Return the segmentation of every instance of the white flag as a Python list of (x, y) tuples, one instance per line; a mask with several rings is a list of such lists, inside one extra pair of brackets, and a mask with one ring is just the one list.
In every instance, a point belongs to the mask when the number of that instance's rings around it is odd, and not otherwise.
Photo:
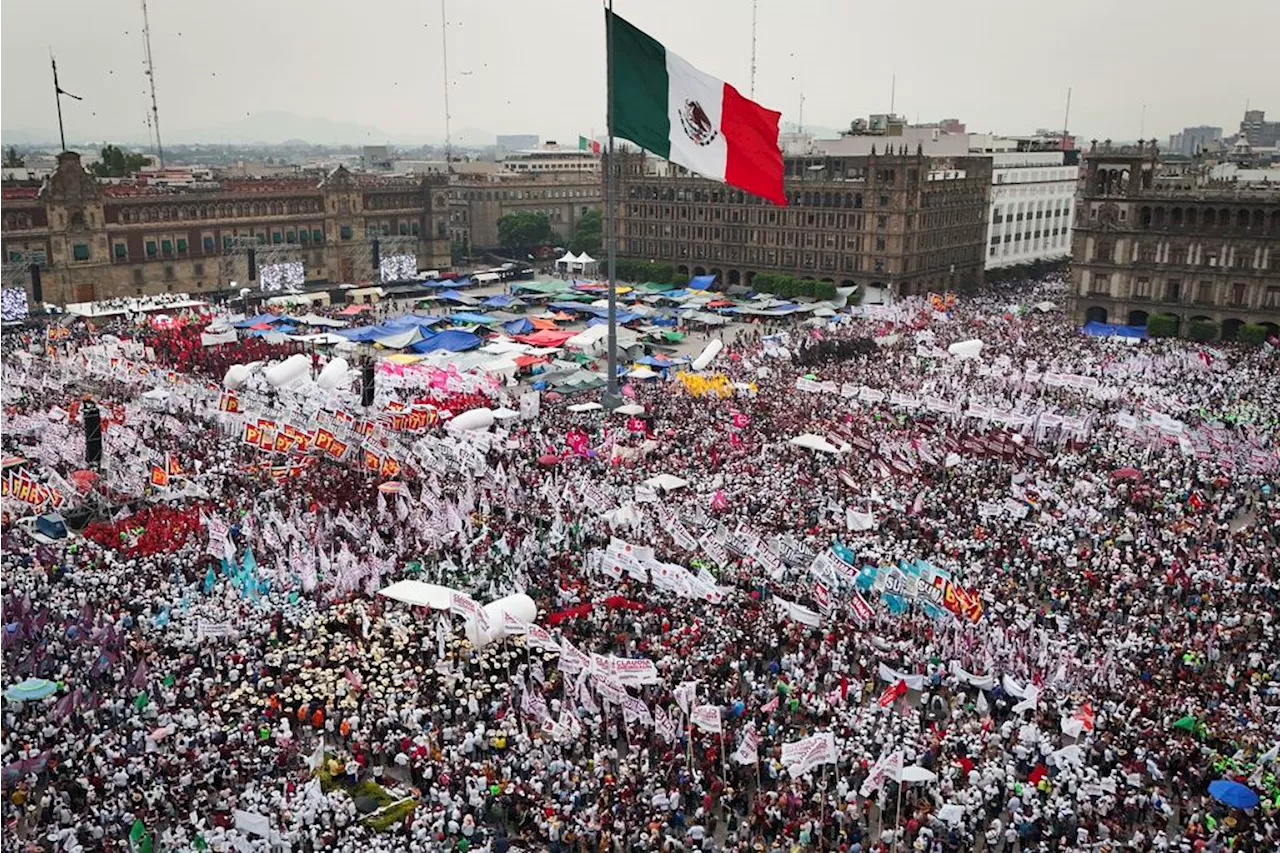
[(664, 740), (668, 742), (674, 742), (677, 737), (677, 727), (675, 722), (663, 707), (658, 707), (654, 713), (655, 722), (654, 725), (656, 734)]
[(759, 736), (753, 724), (746, 729), (741, 743), (731, 757), (735, 763), (744, 764), (752, 764), (758, 761)]
[(903, 762), (903, 753), (901, 749), (896, 749), (881, 757), (873, 767), (868, 777), (864, 782), (859, 793), (864, 798), (881, 789), (887, 780), (901, 781)]
[(690, 712), (690, 707), (696, 694), (697, 681), (689, 681), (678, 685), (673, 692), (674, 697), (682, 712), (688, 715)]
[(693, 708), (691, 715), (691, 723), (703, 732), (722, 733), (720, 707), (712, 705), (701, 705)]

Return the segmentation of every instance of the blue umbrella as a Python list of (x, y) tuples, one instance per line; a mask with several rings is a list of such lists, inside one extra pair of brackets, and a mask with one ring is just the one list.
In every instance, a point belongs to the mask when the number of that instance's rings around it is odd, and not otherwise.
[(51, 695), (57, 691), (57, 685), (52, 681), (39, 678), (29, 678), (8, 688), (3, 694), (5, 698), (17, 701), (32, 701), (41, 699)]
[(1247, 786), (1235, 781), (1227, 779), (1218, 779), (1209, 784), (1209, 794), (1216, 800), (1231, 807), (1246, 810), (1250, 809), (1258, 805), (1260, 799), (1258, 794)]

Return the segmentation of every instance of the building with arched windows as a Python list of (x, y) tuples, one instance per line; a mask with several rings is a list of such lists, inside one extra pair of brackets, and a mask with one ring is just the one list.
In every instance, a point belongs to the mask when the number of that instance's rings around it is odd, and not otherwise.
[(783, 273), (848, 286), (883, 289), (901, 295), (979, 286), (983, 279), (992, 160), (990, 156), (931, 156), (885, 136), (865, 154), (815, 152), (784, 156), (787, 207), (782, 207), (643, 153), (618, 153), (618, 255), (623, 257), (672, 263), (678, 276), (715, 274), (724, 285), (749, 285), (757, 272)]
[(3, 244), (6, 284), (27, 286), (31, 300), (31, 280), (20, 275), (31, 263), (41, 266), (42, 301), (61, 304), (174, 292), (208, 294), (227, 288), (231, 281), (249, 285), (248, 256), (252, 248), (260, 265), (268, 256), (303, 264), (306, 281), (336, 283), (377, 280), (372, 270), (372, 244), (378, 239), (386, 256), (393, 245), (396, 252), (416, 254), (420, 270), (449, 267), (449, 199), (446, 175), (407, 177), (358, 175), (339, 167), (326, 175), (294, 178), (224, 179), (216, 184), (182, 187), (102, 182), (86, 173), (76, 152), (60, 153), (56, 170), (38, 186), (8, 186), (3, 189)]
[(1145, 325), (1150, 314), (1173, 314), (1184, 330), (1189, 322), (1206, 320), (1218, 324), (1223, 339), (1231, 339), (1244, 323), (1280, 324), (1280, 185), (1270, 181), (1222, 180), (1196, 165), (1161, 166), (1154, 141), (1122, 147), (1093, 143), (1083, 158), (1073, 239), (1072, 290), (1068, 304), (1076, 320)]

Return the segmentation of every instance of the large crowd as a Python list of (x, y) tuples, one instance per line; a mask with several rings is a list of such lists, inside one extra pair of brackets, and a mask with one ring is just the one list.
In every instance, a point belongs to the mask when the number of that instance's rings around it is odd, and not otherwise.
[[(6, 336), (3, 449), (100, 516), (70, 541), (37, 543), (6, 496), (2, 559), (4, 687), (39, 678), (54, 684), (43, 698), (2, 700), (5, 849), (736, 851), (1264, 851), (1280, 849), (1280, 730), (1278, 429), (1280, 350), (1159, 340), (1136, 343), (1081, 335), (1061, 312), (1061, 283), (1044, 280), (934, 305), (919, 298), (843, 312), (828, 322), (731, 328), (713, 362), (625, 384), (630, 416), (579, 407), (599, 391), (564, 397), (480, 378), (416, 385), (413, 372), (382, 373), (374, 407), (362, 411), (355, 386), (326, 394), (246, 384), (232, 412), (218, 375), (232, 364), (283, 356), (254, 341), (201, 352), (188, 331), (119, 321), (47, 342), (42, 335)], [(242, 425), (256, 418), (332, 429), (334, 409), (379, 421), (365, 447), (398, 458), (399, 470), (246, 445)], [(538, 608), (532, 624), (513, 617), (491, 643), (464, 606), (438, 611), (377, 595), (403, 578), (446, 586), (470, 603), (527, 594)], [(90, 394), (103, 414), (104, 465), (86, 476), (79, 420)], [(383, 428), (408, 407), (433, 400), (439, 417), (407, 439)], [(448, 420), (484, 406), (512, 414), (476, 431), (452, 430)], [(1224, 779), (1257, 793), (1257, 803), (1231, 804), (1208, 787)]]

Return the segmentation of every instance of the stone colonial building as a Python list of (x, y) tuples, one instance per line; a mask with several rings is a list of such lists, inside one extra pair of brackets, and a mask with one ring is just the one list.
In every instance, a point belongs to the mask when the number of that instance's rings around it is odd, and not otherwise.
[(782, 273), (850, 286), (855, 284), (905, 295), (979, 285), (983, 280), (987, 209), (993, 171), (990, 156), (928, 156), (902, 145), (885, 151), (893, 141), (887, 138), (880, 154), (852, 155), (818, 153), (784, 157), (787, 207), (780, 207), (642, 153), (617, 154), (619, 168), (618, 195), (619, 256), (672, 263), (678, 275), (715, 274), (728, 285), (749, 284), (757, 272)]
[(41, 265), (42, 300), (59, 304), (172, 292), (208, 294), (228, 288), (233, 280), (240, 286), (255, 286), (248, 275), (250, 254), (258, 270), (270, 263), (301, 262), (307, 282), (350, 283), (379, 280), (372, 267), (373, 242), (378, 241), (380, 255), (415, 254), (420, 270), (449, 266), (449, 197), (446, 177), (378, 178), (352, 174), (341, 166), (326, 176), (298, 179), (231, 180), (181, 189), (103, 182), (86, 173), (76, 152), (62, 152), (55, 172), (38, 187), (6, 187), (3, 191), (3, 244), (6, 286), (32, 286), (26, 271), (32, 263)]
[(1081, 172), (1073, 245), (1073, 284), (1069, 307), (1076, 320), (1145, 325), (1150, 314), (1165, 313), (1176, 315), (1183, 324), (1203, 318), (1220, 324), (1223, 339), (1231, 339), (1243, 323), (1280, 323), (1280, 185), (1214, 180), (1196, 166), (1161, 167), (1154, 143), (1131, 146), (1092, 145), (1085, 155)]
[(555, 232), (566, 240), (571, 237), (580, 218), (591, 210), (600, 210), (602, 205), (602, 184), (599, 170), (592, 171), (526, 172), (512, 169), (484, 174), (462, 173), (451, 176), (449, 222), (449, 237), (475, 250), (500, 248), (497, 221), (505, 215), (523, 211), (546, 214)]

